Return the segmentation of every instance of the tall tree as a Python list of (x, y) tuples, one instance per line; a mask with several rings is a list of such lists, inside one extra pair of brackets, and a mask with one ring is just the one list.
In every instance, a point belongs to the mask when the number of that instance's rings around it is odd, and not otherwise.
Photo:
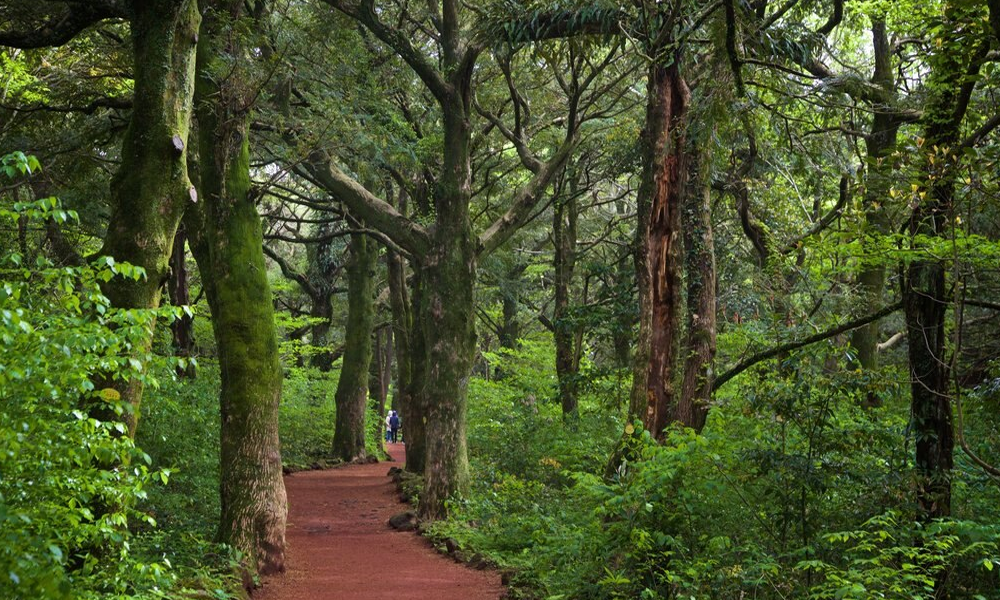
[(579, 364), (576, 339), (578, 327), (574, 327), (570, 315), (572, 286), (576, 262), (577, 246), (578, 196), (576, 188), (576, 168), (570, 168), (564, 172), (570, 181), (569, 190), (557, 196), (553, 212), (554, 274), (554, 298), (553, 319), (556, 356), (556, 371), (559, 383), (559, 397), (564, 419), (576, 419), (578, 415), (578, 380)]
[(377, 243), (363, 234), (357, 233), (351, 235), (350, 256), (347, 267), (348, 289), (348, 309), (343, 362), (335, 395), (336, 407), (336, 424), (333, 442), (333, 454), (346, 462), (365, 458), (365, 419), (368, 397), (369, 371), (372, 355), (372, 336), (375, 313), (374, 292), (374, 272), (378, 254)]
[(693, 147), (683, 209), (683, 235), (685, 250), (684, 267), (686, 279), (686, 330), (681, 358), (684, 362), (679, 401), (674, 419), (700, 431), (704, 426), (712, 396), (716, 345), (716, 271), (711, 203), (710, 155), (703, 132)]
[[(938, 39), (937, 50), (929, 57), (930, 73), (927, 85), (929, 96), (922, 121), (924, 133), (920, 159), (921, 184), (916, 195), (908, 226), (911, 248), (918, 251), (918, 257), (906, 264), (903, 293), (911, 382), (911, 408), (915, 438), (915, 455), (918, 474), (917, 497), (921, 518), (928, 519), (950, 516), (954, 439), (947, 348), (946, 317), (950, 301), (946, 287), (946, 264), (927, 246), (948, 231), (952, 217), (960, 147), (970, 145), (961, 139), (962, 127), (979, 74), (990, 48), (998, 43), (990, 30), (983, 5), (949, 5), (944, 8), (940, 23), (933, 33)], [(998, 18), (996, 3), (992, 3), (991, 17)]]
[(220, 411), (221, 423), (221, 512), (217, 538), (242, 552), (248, 569), (265, 574), (284, 570), (286, 503), (278, 435), (278, 411), (282, 382), (272, 301), (263, 252), (262, 226), (250, 189), (249, 118), (255, 92), (247, 64), (248, 22), (241, 0), (218, 0), (207, 5), (198, 45), (196, 100), (199, 158), (197, 171), (202, 201), (189, 211), (186, 220), (211, 311), (221, 373)]
[[(892, 53), (884, 16), (876, 15), (872, 20), (872, 37), (875, 62), (872, 81), (884, 95), (873, 106), (872, 124), (864, 140), (867, 153), (866, 162), (865, 192), (863, 199), (866, 226), (865, 238), (869, 245), (877, 245), (870, 242), (891, 233), (892, 229), (885, 205), (895, 171), (895, 165), (892, 155), (896, 148), (898, 133), (902, 120), (899, 110), (895, 110), (895, 85)], [(866, 305), (873, 306), (881, 305), (885, 286), (886, 266), (874, 256), (866, 260), (857, 278), (859, 294)], [(872, 323), (855, 331), (851, 336), (851, 345), (856, 349), (858, 364), (864, 369), (873, 370), (878, 367), (877, 347), (879, 330), (878, 323)], [(866, 401), (870, 406), (880, 403), (876, 394), (869, 394)]]
[(635, 259), (639, 293), (640, 318), (632, 399), (630, 412), (641, 417), (645, 428), (659, 438), (674, 419), (678, 398), (675, 379), (683, 300), (682, 291), (681, 212), (686, 184), (688, 155), (685, 146), (684, 126), (691, 94), (680, 70), (681, 52), (679, 44), (667, 33), (675, 26), (671, 19), (665, 19), (661, 31), (649, 31), (649, 39), (656, 41), (646, 52), (655, 59), (648, 66), (646, 119), (642, 137), (643, 169), (638, 197), (638, 221)]
[(407, 218), (338, 169), (328, 155), (314, 154), (310, 162), (313, 176), (346, 203), (357, 216), (412, 254), (420, 256), (421, 286), (420, 313), (413, 316), (424, 336), (427, 352), (424, 379), (426, 438), (425, 487), (420, 506), (422, 517), (433, 518), (445, 515), (445, 500), (468, 486), (468, 464), (465, 431), (467, 386), (475, 350), (474, 287), (477, 260), (481, 253), (492, 251), (514, 232), (530, 213), (542, 191), (566, 161), (575, 143), (576, 123), (569, 129), (570, 135), (515, 196), (510, 212), (481, 235), (475, 234), (469, 208), (472, 197), (471, 169), (474, 68), (484, 47), (468, 35), (468, 26), (462, 22), (469, 11), (457, 0), (431, 4), (424, 13), (405, 15), (405, 19), (422, 23), (433, 35), (428, 42), (433, 49), (429, 56), (409, 36), (388, 24), (389, 7), (375, 9), (374, 3), (357, 3), (346, 0), (326, 0), (327, 4), (359, 22), (410, 66), (437, 102), (443, 118), (441, 166), (433, 191), (434, 227), (426, 227)]

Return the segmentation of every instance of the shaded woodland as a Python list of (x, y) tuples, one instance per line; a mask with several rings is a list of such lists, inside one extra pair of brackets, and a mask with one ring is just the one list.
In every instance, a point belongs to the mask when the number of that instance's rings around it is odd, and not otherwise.
[(239, 598), (285, 567), (287, 502), (282, 472), (384, 458), (384, 415), (399, 411), (406, 445), (406, 483), (427, 536), (452, 553), (501, 568), (518, 599), (1000, 598), (1000, 111), (1000, 0), (613, 2), (294, 0), (8, 0), (0, 10), (0, 515), (0, 594), (10, 598)]

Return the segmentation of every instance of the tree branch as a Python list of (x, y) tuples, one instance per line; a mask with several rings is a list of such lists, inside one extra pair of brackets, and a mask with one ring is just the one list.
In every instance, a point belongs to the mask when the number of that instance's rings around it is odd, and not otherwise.
[(825, 36), (832, 32), (835, 27), (840, 24), (843, 18), (844, 6), (844, 0), (834, 0), (833, 12), (830, 16), (825, 24), (816, 31), (817, 34), (821, 36)]
[(383, 24), (376, 13), (373, 2), (369, 0), (362, 0), (358, 2), (351, 2), (347, 0), (322, 0), (327, 4), (364, 25), (377, 37), (395, 50), (400, 57), (410, 66), (439, 102), (444, 102), (450, 91), (450, 87), (435, 67), (417, 50), (403, 31)]
[(849, 197), (849, 179), (846, 174), (841, 177), (839, 188), (839, 196), (836, 205), (825, 215), (808, 231), (794, 240), (790, 241), (779, 253), (786, 255), (792, 252), (798, 248), (802, 241), (824, 230), (837, 218), (841, 215)]
[(74, 113), (93, 114), (98, 108), (129, 109), (133, 106), (133, 99), (130, 97), (103, 97), (98, 98), (83, 106), (56, 106), (43, 104), (39, 105), (23, 106), (17, 106), (4, 104), (0, 104), (0, 108), (8, 110), (15, 110), (22, 113), (41, 112)]
[(960, 142), (957, 149), (960, 150), (973, 147), (977, 144), (987, 135), (995, 129), (1000, 126), (1000, 112), (989, 119), (980, 127), (974, 132)]
[(266, 245), (263, 245), (263, 251), (269, 257), (278, 265), (283, 274), (286, 278), (294, 281), (300, 285), (309, 297), (315, 300), (319, 295), (318, 291), (305, 275), (293, 269), (289, 263), (276, 252)]
[(962, 302), (966, 305), (989, 309), (996, 311), (1000, 311), (1000, 303), (998, 303), (980, 300), (964, 299)]
[(378, 230), (410, 254), (419, 256), (427, 253), (431, 246), (430, 236), (425, 229), (400, 213), (390, 204), (379, 198), (339, 169), (329, 157), (318, 151), (314, 151), (302, 166), (314, 182), (336, 199), (348, 206), (355, 216), (368, 225)]
[(60, 46), (68, 42), (86, 28), (102, 20), (109, 18), (123, 18), (127, 16), (123, 3), (119, 0), (95, 0), (91, 2), (41, 2), (37, 0), (8, 0), (0, 11), (0, 21), (5, 25), (0, 32), (0, 45), (26, 49)]
[(713, 392), (736, 376), (752, 366), (786, 352), (800, 348), (828, 339), (878, 320), (902, 308), (902, 302), (897, 302), (871, 314), (848, 322), (833, 328), (798, 341), (786, 343), (754, 355), (745, 359), (718, 377), (713, 383)]
[(509, 239), (524, 223), (536, 205), (540, 196), (555, 176), (564, 166), (569, 159), (577, 143), (576, 135), (569, 135), (552, 158), (543, 165), (529, 182), (517, 192), (513, 200), (511, 208), (501, 217), (496, 221), (480, 236), (478, 253), (480, 257), (487, 255)]

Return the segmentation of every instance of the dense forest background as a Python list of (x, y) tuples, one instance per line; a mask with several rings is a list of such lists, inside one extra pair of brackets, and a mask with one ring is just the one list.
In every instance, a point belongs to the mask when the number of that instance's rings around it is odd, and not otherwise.
[(514, 598), (676, 598), (1000, 598), (1000, 179), (1000, 0), (691, 2), (267, 0), (9, 0), (0, 9), (0, 596), (10, 599), (240, 597), (262, 576), (284, 570), (286, 502), (282, 472), (384, 457), (383, 418), (393, 408), (403, 416), (407, 476), (426, 534), (453, 551), (505, 570)]

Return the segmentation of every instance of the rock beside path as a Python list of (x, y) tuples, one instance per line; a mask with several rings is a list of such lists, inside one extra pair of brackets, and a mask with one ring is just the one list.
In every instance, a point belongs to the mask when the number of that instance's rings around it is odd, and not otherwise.
[(418, 520), (415, 514), (410, 511), (406, 511), (396, 514), (389, 518), (389, 525), (393, 528), (400, 531), (412, 531), (418, 528)]

